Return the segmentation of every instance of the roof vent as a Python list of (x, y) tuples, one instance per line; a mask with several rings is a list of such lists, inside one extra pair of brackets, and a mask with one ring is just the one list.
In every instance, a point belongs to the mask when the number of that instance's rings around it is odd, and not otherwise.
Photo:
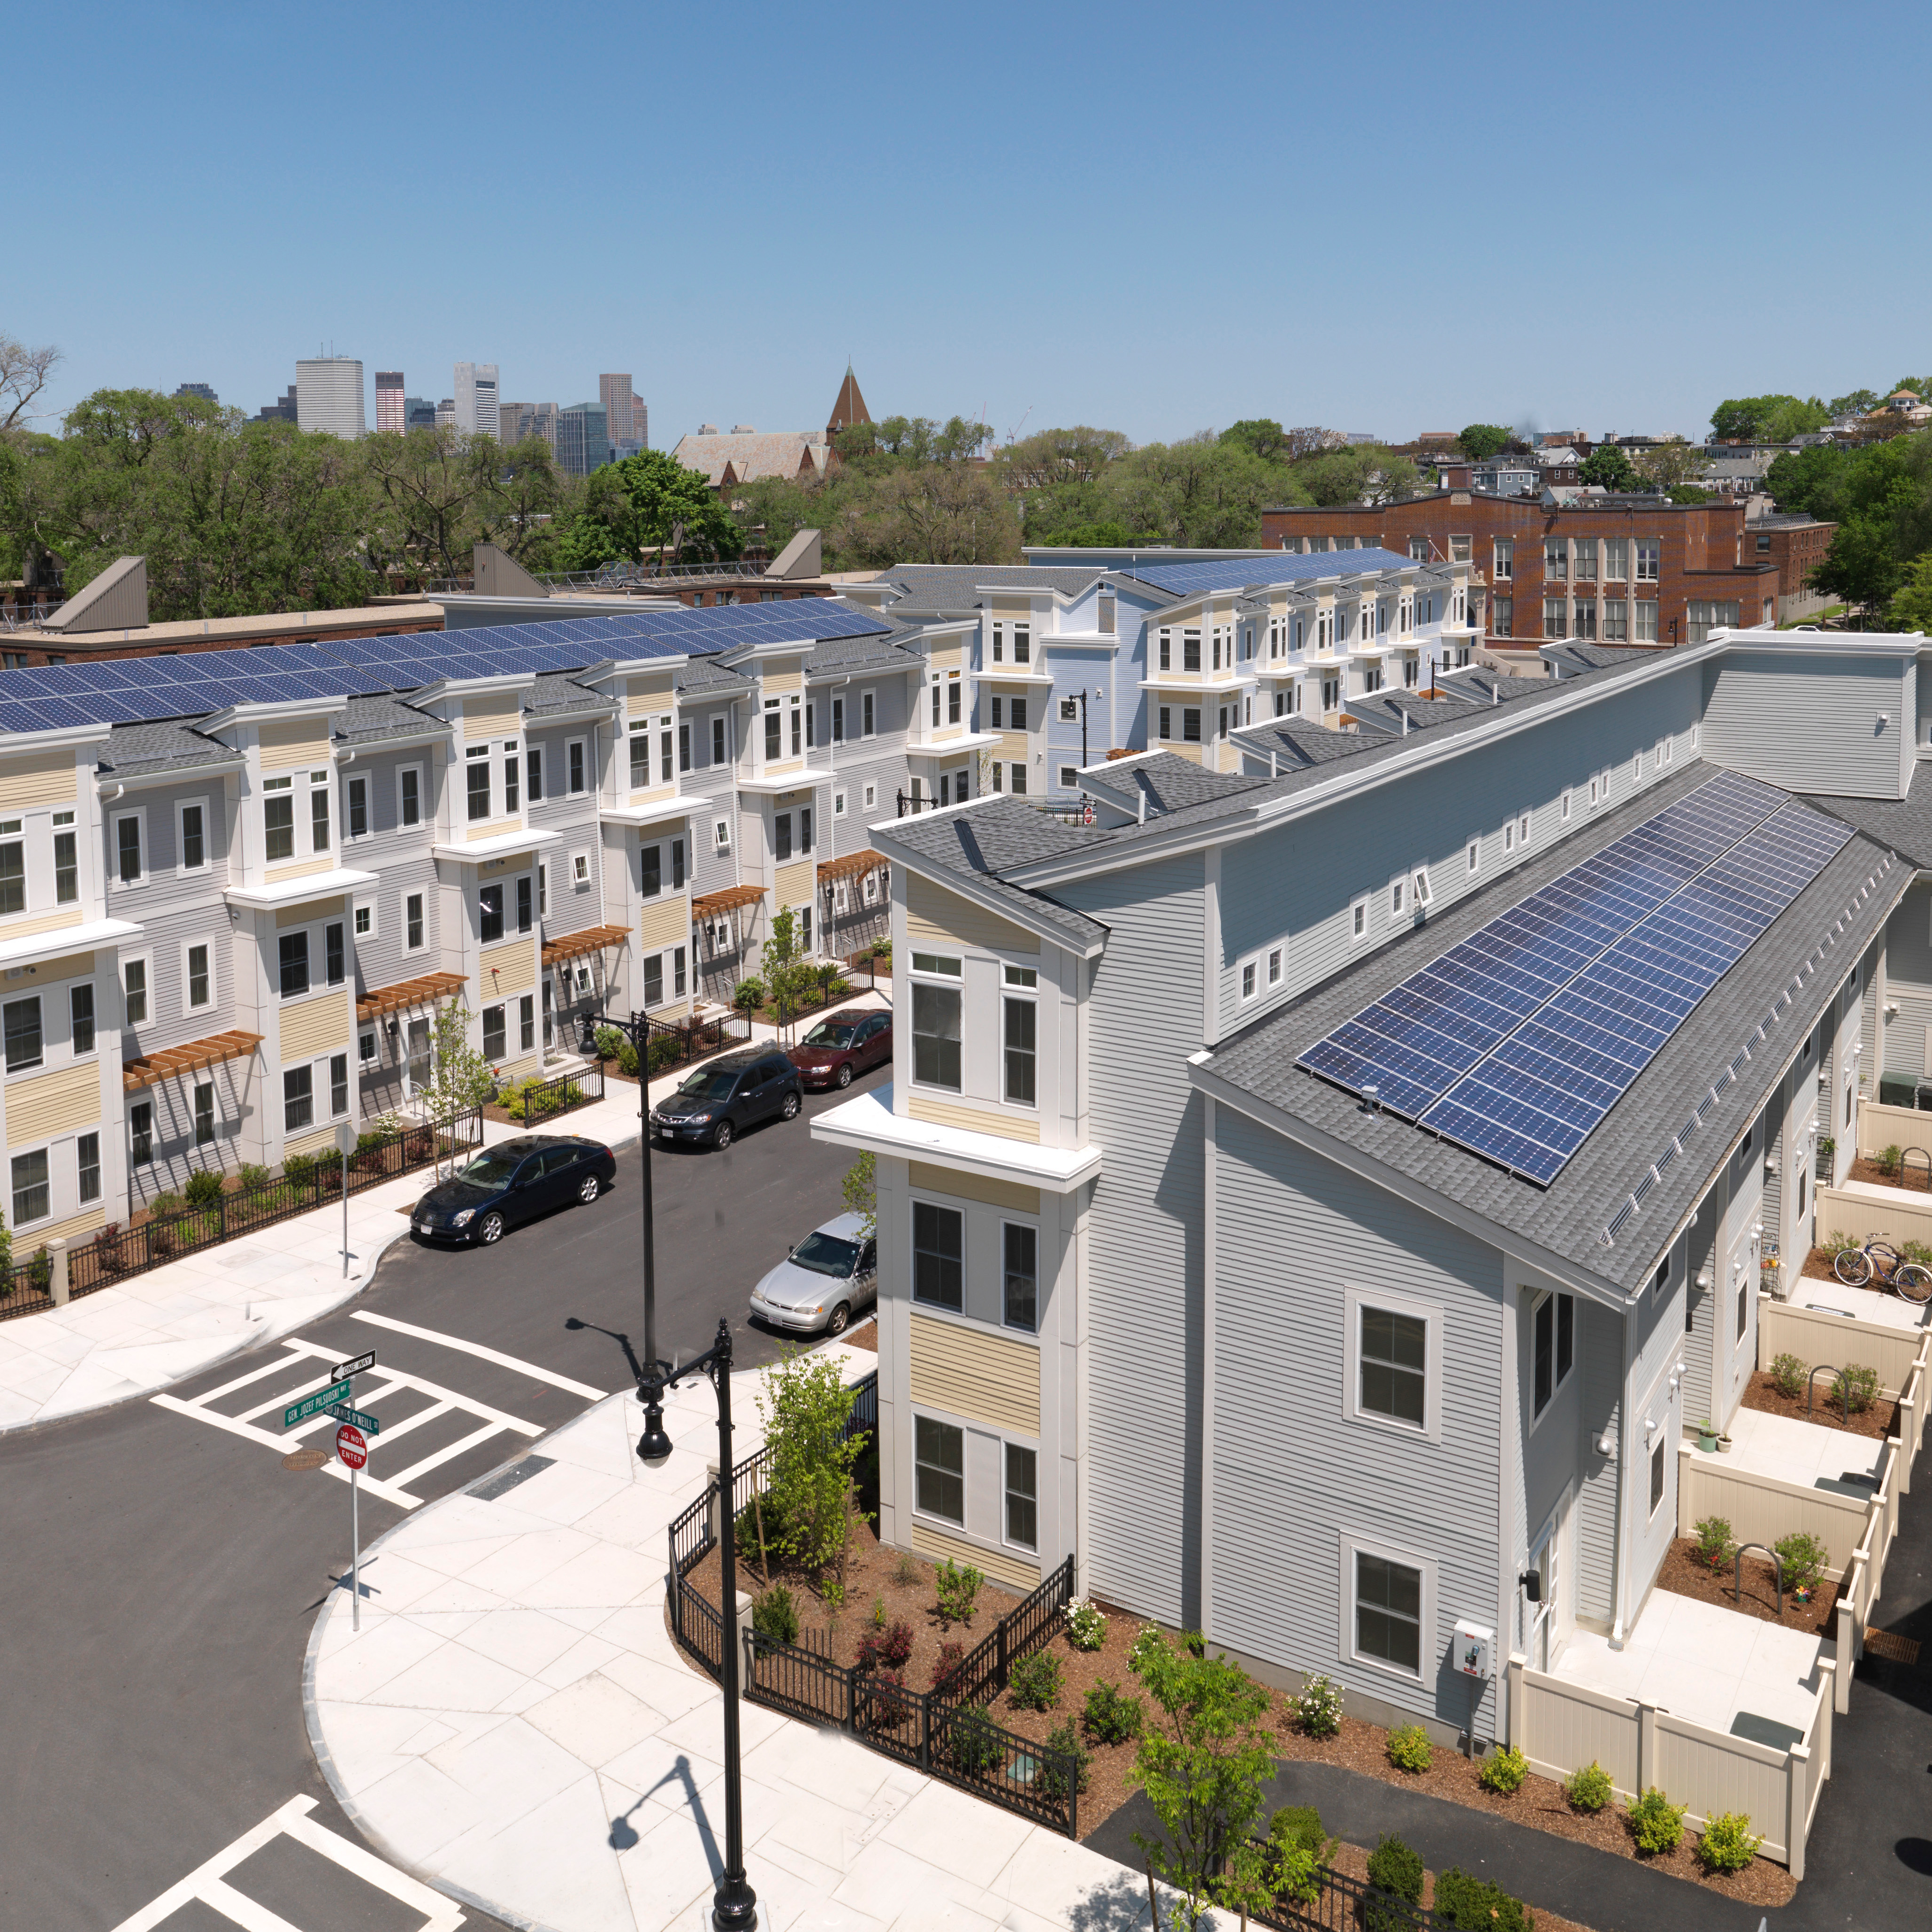
[(744, 424), (738, 424), (733, 426), (732, 434), (752, 434), (756, 433), (752, 425)]
[(1371, 1084), (1364, 1085), (1360, 1090), (1367, 1111), (1372, 1118), (1378, 1118), (1380, 1112), (1378, 1090), (1376, 1085)]

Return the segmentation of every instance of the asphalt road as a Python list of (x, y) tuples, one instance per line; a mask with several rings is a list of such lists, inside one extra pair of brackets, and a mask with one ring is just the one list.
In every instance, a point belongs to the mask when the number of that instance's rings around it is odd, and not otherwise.
[[(316, 1798), (315, 1822), (355, 1839), (313, 1760), (302, 1708), (302, 1663), (315, 1612), (347, 1565), (350, 1496), (329, 1474), (283, 1468), (280, 1406), (324, 1382), (331, 1360), (376, 1348), (380, 1368), (358, 1382), (356, 1400), (386, 1424), (369, 1472), (379, 1476), (432, 1462), (406, 1485), (422, 1502), (467, 1485), (524, 1450), (530, 1437), (503, 1427), (440, 1460), (491, 1419), (457, 1406), (404, 1430), (440, 1399), (413, 1387), (376, 1393), (397, 1372), (541, 1430), (581, 1412), (587, 1398), (510, 1366), (355, 1318), (364, 1311), (484, 1347), (600, 1392), (628, 1385), (626, 1346), (643, 1353), (638, 1156), (620, 1155), (616, 1186), (596, 1204), (563, 1208), (484, 1252), (392, 1247), (365, 1292), (296, 1338), (318, 1352), (306, 1359), (282, 1342), (229, 1361), (171, 1393), (202, 1410), (188, 1415), (146, 1400), (0, 1440), (0, 1686), (7, 1749), (0, 1756), (0, 1926), (109, 1931), (296, 1796)], [(803, 1117), (747, 1133), (727, 1154), (654, 1154), (660, 1348), (668, 1355), (708, 1346), (721, 1314), (730, 1320), (742, 1366), (773, 1358), (779, 1340), (746, 1323), (748, 1289), (791, 1243), (838, 1210), (847, 1154), (812, 1141), (805, 1120), (845, 1095), (812, 1096)], [(418, 1915), (286, 1837), (242, 1864), (232, 1882), (307, 1932), (412, 1932)], [(402, 1508), (363, 1490), (360, 1510), (365, 1544), (401, 1518)], [(194, 1903), (161, 1922), (164, 1932), (214, 1932), (232, 1922)], [(274, 1441), (241, 1436), (208, 1419), (256, 1410)], [(368, 1600), (380, 1603), (380, 1559), (364, 1574)], [(246, 1386), (208, 1396), (262, 1370)]]

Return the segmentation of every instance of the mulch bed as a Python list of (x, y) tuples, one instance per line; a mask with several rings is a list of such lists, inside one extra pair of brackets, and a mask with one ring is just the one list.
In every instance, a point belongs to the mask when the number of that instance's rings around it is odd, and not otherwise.
[(1804, 1394), (1788, 1398), (1780, 1392), (1769, 1373), (1754, 1371), (1742, 1398), (1743, 1406), (1760, 1412), (1832, 1428), (1866, 1438), (1880, 1439), (1898, 1435), (1898, 1404), (1895, 1400), (1876, 1398), (1862, 1411), (1853, 1410), (1846, 1421), (1838, 1402), (1827, 1400), (1832, 1378), (1820, 1374), (1808, 1418)]
[(1656, 1580), (1657, 1587), (1808, 1635), (1834, 1636), (1839, 1586), (1829, 1581), (1820, 1582), (1810, 1604), (1799, 1604), (1787, 1588), (1782, 1617), (1778, 1615), (1774, 1564), (1760, 1556), (1747, 1554), (1742, 1562), (1742, 1596), (1732, 1594), (1733, 1565), (1729, 1562), (1714, 1573), (1701, 1559), (1696, 1538), (1685, 1537), (1672, 1540)]
[[(1331, 1868), (1357, 1880), (1367, 1881), (1368, 1853), (1361, 1848), (1345, 1842), (1339, 1843), (1328, 1862)], [(1539, 1906), (1533, 1908), (1536, 1932), (1589, 1932), (1589, 1929)], [(1426, 1870), (1421, 1902), (1426, 1910), (1434, 1904), (1436, 1874), (1432, 1870)]]
[[(1849, 1178), (1863, 1182), (1918, 1192), (1928, 1192), (1927, 1171), (1922, 1162), (1916, 1160), (1889, 1173), (1874, 1160), (1862, 1155), (1853, 1159)], [(1928, 1119), (1927, 1138), (1929, 1149), (1932, 1149), (1932, 1119)]]
[[(887, 1624), (902, 1618), (912, 1628), (914, 1646), (902, 1676), (909, 1689), (929, 1688), (941, 1643), (958, 1641), (969, 1652), (1020, 1599), (990, 1582), (981, 1587), (970, 1626), (943, 1626), (937, 1614), (931, 1563), (882, 1547), (869, 1526), (856, 1535), (848, 1564), (846, 1606), (836, 1612), (799, 1577), (775, 1566), (774, 1579), (790, 1586), (800, 1610), (801, 1644), (845, 1665), (854, 1661), (857, 1640), (870, 1627), (874, 1599), (883, 1600)], [(1622, 1811), (1614, 1805), (1594, 1816), (1573, 1812), (1555, 1782), (1532, 1775), (1513, 1796), (1487, 1792), (1477, 1781), (1480, 1764), (1438, 1747), (1428, 1772), (1411, 1774), (1388, 1763), (1386, 1730), (1345, 1715), (1337, 1736), (1318, 1741), (1295, 1727), (1285, 1694), (1271, 1690), (1268, 1718), (1278, 1758), (1334, 1763), (1396, 1786), (1408, 1786), (1628, 1858), (1639, 1858)], [(1044, 1647), (1062, 1666), (1062, 1688), (1057, 1707), (1046, 1714), (1018, 1708), (1004, 1694), (991, 1706), (994, 1720), (1010, 1732), (1041, 1743), (1069, 1717), (1078, 1720), (1089, 1690), (1104, 1678), (1131, 1695), (1139, 1690), (1128, 1663), (1141, 1620), (1104, 1603), (1108, 1624), (1102, 1648), (1087, 1653), (1074, 1649), (1063, 1629)], [(1688, 1832), (1678, 1852), (1641, 1862), (1708, 1890), (1766, 1907), (1786, 1904), (1797, 1889), (1786, 1869), (1760, 1857), (1740, 1874), (1706, 1877), (1694, 1856), (1695, 1833)], [(1088, 1741), (1093, 1756), (1079, 1812), (1082, 1837), (1094, 1831), (1131, 1796), (1134, 1744), (1103, 1746)], [(714, 1604), (718, 1600), (719, 1560), (715, 1550), (692, 1574), (692, 1582)], [(1364, 1853), (1346, 1846), (1337, 1851), (1336, 1864), (1358, 1876), (1366, 1875)], [(759, 1592), (755, 1550), (741, 1558), (742, 1588)], [(1578, 1932), (1559, 1918), (1538, 1910), (1538, 1923), (1548, 1932)]]

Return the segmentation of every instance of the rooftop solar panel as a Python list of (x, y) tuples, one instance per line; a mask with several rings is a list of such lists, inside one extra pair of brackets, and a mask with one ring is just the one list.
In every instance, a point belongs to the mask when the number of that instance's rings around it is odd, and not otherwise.
[(1168, 564), (1138, 562), (1126, 567), (1121, 573), (1179, 596), (1192, 596), (1210, 591), (1244, 588), (1250, 585), (1280, 585), (1329, 577), (1414, 567), (1414, 560), (1378, 547), (1340, 552), (1265, 553), (1249, 557)]
[(1850, 838), (1852, 830), (1753, 780), (1721, 773), (1496, 918), (1306, 1050), (1298, 1064), (1352, 1092), (1375, 1088), (1378, 1105), (1546, 1186), (1700, 1000)]

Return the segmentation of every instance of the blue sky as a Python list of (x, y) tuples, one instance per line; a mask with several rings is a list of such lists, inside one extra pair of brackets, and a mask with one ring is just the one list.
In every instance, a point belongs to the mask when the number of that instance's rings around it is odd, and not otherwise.
[(1916, 242), (1923, 140), (1908, 82), (1932, 54), (1932, 9), (1865, 6), (1340, 7), (964, 6), (114, 5), (76, 0), (24, 13), (13, 30), (12, 98), (36, 104), (12, 146), (14, 235), (51, 244), (0, 296), (0, 330), (63, 348), (54, 412), (97, 387), (206, 381), (252, 413), (322, 344), (405, 374), (411, 394), (448, 395), (456, 358), (497, 361), (508, 400), (594, 398), (600, 370), (631, 370), (660, 446), (704, 421), (781, 429), (823, 424), (850, 355), (873, 413), (982, 414), (998, 435), (1083, 421), (1154, 441), (1256, 415), (1400, 438), (1472, 422), (1698, 434), (1719, 398), (1777, 389), (1830, 395), (1932, 370), (1932, 251)]

